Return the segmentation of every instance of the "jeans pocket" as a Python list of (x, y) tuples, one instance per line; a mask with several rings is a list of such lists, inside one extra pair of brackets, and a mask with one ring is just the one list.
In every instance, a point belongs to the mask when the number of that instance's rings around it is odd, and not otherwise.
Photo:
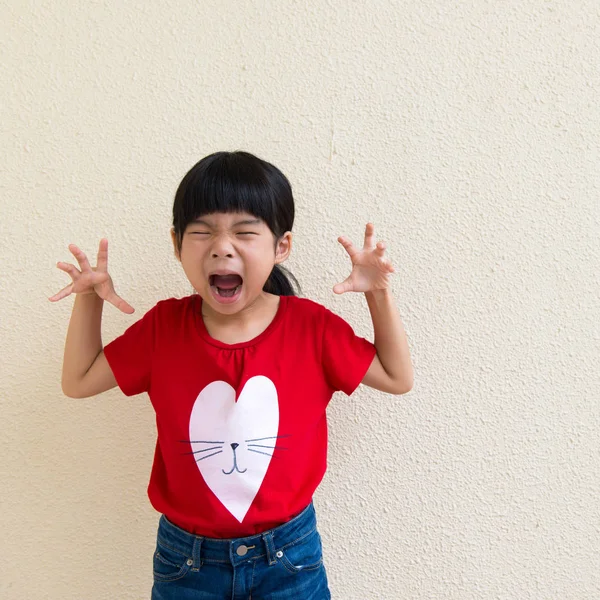
[(192, 559), (179, 551), (175, 550), (159, 539), (156, 548), (153, 559), (153, 571), (155, 580), (164, 581), (173, 581), (183, 578), (189, 571), (193, 563)]
[(323, 562), (321, 537), (316, 528), (315, 529), (303, 537), (281, 548), (276, 552), (276, 556), (287, 570), (293, 573), (298, 573), (302, 571), (316, 570), (322, 566)]

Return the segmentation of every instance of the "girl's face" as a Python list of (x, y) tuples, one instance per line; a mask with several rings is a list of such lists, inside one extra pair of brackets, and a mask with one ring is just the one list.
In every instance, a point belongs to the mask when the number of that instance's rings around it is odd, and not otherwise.
[(290, 255), (292, 234), (288, 231), (276, 242), (273, 234), (265, 222), (248, 213), (214, 213), (202, 216), (187, 226), (182, 238), (181, 254), (177, 252), (175, 232), (171, 230), (176, 255), (179, 260), (189, 281), (205, 302), (218, 312), (224, 314), (235, 314), (263, 294), (262, 289), (275, 264), (283, 262)]

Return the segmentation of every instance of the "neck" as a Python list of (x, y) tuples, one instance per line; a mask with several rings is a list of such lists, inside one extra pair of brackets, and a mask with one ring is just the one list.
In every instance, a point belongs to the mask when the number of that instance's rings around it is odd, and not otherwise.
[(218, 313), (208, 302), (202, 301), (202, 318), (206, 324), (211, 324), (216, 327), (234, 327), (237, 329), (244, 330), (249, 328), (265, 317), (265, 315), (269, 316), (274, 305), (276, 312), (279, 301), (279, 297), (265, 292), (260, 292), (262, 293), (236, 313), (228, 314)]

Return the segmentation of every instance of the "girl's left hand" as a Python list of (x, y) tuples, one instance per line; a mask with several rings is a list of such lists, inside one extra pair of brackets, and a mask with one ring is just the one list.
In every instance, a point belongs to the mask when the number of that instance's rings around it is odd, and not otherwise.
[(382, 242), (374, 243), (374, 225), (370, 222), (366, 226), (363, 249), (358, 251), (345, 236), (339, 236), (338, 241), (344, 246), (352, 261), (352, 271), (348, 278), (341, 283), (336, 284), (333, 288), (334, 293), (339, 294), (351, 291), (358, 292), (367, 292), (389, 288), (389, 275), (396, 271), (384, 254), (386, 245)]

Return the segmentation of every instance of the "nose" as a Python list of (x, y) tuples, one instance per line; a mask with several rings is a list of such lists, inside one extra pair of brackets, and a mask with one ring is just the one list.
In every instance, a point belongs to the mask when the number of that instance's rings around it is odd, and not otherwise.
[(226, 257), (233, 257), (233, 251), (232, 246), (226, 235), (219, 235), (215, 241), (212, 248), (211, 255), (213, 258)]
[(231, 443), (231, 446), (234, 451), (237, 447), (239, 447), (239, 444), (237, 443)]

